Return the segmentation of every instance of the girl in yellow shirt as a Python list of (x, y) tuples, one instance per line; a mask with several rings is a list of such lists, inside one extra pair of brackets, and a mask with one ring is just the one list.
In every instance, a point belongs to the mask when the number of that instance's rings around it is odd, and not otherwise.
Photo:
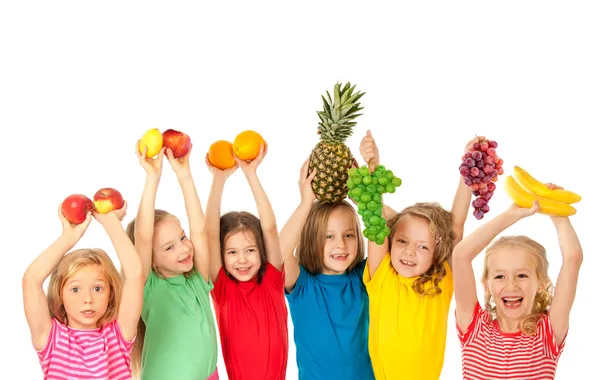
[[(369, 242), (367, 263), (363, 276), (370, 302), (369, 350), (376, 380), (418, 379), (422, 380), (439, 379), (444, 360), (448, 314), (453, 292), (453, 283), (451, 267), (451, 255), (454, 245), (462, 239), (464, 225), (469, 209), (472, 193), (461, 177), (451, 212), (446, 211), (437, 203), (416, 203), (397, 214), (387, 206), (384, 211), (391, 233), (382, 246)], [(371, 168), (379, 164), (379, 153), (369, 131), (361, 142), (360, 153)], [(466, 148), (468, 150), (474, 142), (479, 141), (481, 137), (470, 141)]]

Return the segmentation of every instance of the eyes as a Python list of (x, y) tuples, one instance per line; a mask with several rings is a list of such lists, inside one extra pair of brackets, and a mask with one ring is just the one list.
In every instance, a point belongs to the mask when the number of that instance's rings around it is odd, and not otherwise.
[[(429, 247), (425, 245), (421, 244), (417, 245), (417, 248), (421, 250), (425, 250), (428, 251), (429, 249)], [(400, 245), (405, 245), (409, 243), (404, 239), (400, 238), (397, 240)]]
[[(521, 279), (525, 279), (530, 277), (525, 273), (519, 273), (517, 276), (517, 278)], [(496, 280), (501, 280), (505, 279), (505, 276), (501, 274), (494, 276), (495, 281)]]
[[(104, 287), (100, 286), (95, 286), (94, 288), (93, 286), (93, 291), (97, 293), (99, 293), (103, 291), (104, 289)], [(69, 290), (73, 293), (79, 293), (81, 290), (81, 288), (77, 287), (73, 287)]]
[[(175, 247), (174, 245), (170, 245), (164, 250), (169, 251), (170, 251), (174, 249)], [(185, 235), (183, 235), (180, 239), (181, 242), (185, 242), (183, 241), (187, 240), (187, 236)]]
[[(249, 253), (253, 253), (257, 252), (257, 249), (255, 248), (248, 248), (245, 252)], [(233, 250), (229, 250), (225, 252), (227, 253), (225, 254), (230, 255), (234, 255), (239, 251)]]
[[(354, 233), (347, 233), (343, 235), (343, 237), (348, 239), (356, 237)], [(330, 234), (327, 234), (326, 237), (326, 239), (331, 240), (329, 239), (334, 239), (334, 235)]]

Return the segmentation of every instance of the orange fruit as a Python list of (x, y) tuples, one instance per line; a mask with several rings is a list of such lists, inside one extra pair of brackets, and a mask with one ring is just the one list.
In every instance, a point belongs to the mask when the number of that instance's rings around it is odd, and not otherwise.
[(240, 159), (248, 161), (253, 160), (259, 155), (260, 151), (260, 145), (265, 144), (264, 140), (260, 134), (254, 131), (250, 130), (246, 130), (237, 135), (233, 143), (233, 151), (236, 156)]
[(230, 168), (234, 166), (235, 162), (233, 154), (232, 144), (228, 141), (220, 140), (215, 142), (209, 147), (208, 154), (208, 159), (211, 165), (222, 170)]

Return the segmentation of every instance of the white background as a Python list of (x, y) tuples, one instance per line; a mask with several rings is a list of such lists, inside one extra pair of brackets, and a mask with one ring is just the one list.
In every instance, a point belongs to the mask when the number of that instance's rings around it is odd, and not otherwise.
[[(132, 4), (120, 2), (15, 2), (0, 5), (0, 119), (4, 158), (1, 162), (2, 242), (3, 259), (2, 296), (3, 343), (0, 356), (2, 372), (28, 379), (41, 378), (22, 308), (21, 276), (29, 263), (61, 233), (56, 207), (70, 193), (91, 195), (104, 186), (119, 188), (130, 205), (125, 224), (135, 216), (145, 176), (133, 153), (135, 142), (148, 128), (179, 129), (193, 137), (192, 168), (201, 199), (205, 206), (211, 178), (203, 158), (213, 140), (232, 139), (245, 128), (261, 132), (271, 148), (259, 172), (281, 228), (298, 203), (297, 175), (302, 163), (318, 140), (316, 111), (321, 109), (321, 95), (338, 81), (356, 83), (363, 96), (364, 113), (348, 143), (355, 155), (366, 130), (370, 128), (380, 147), (382, 162), (405, 182), (386, 202), (398, 210), (417, 201), (437, 201), (450, 209), (458, 179), (458, 168), (464, 144), (477, 134), (499, 141), (498, 154), (505, 159), (506, 175), (518, 164), (544, 182), (555, 182), (584, 196), (572, 221), (580, 237), (585, 255), (564, 353), (558, 364), (557, 379), (589, 378), (595, 372), (597, 357), (597, 245), (597, 191), (592, 182), (596, 180), (598, 139), (591, 136), (599, 126), (599, 8), (594, 2), (504, 2), (500, 4), (477, 2), (432, 3), (388, 6), (364, 2), (245, 2), (214, 5), (179, 2)], [(538, 214), (510, 228), (506, 234), (527, 234), (548, 249), (551, 277), (555, 281), (561, 262), (555, 233), (549, 218)], [(256, 210), (249, 188), (240, 171), (227, 182), (222, 210)], [(156, 206), (185, 218), (183, 202), (174, 174), (166, 162)], [(443, 379), (461, 378), (460, 352), (451, 307)], [(500, 186), (490, 204), (491, 210), (480, 223), (469, 213), (467, 233), (509, 206), (510, 200)], [(95, 221), (77, 247), (103, 247), (117, 260), (109, 241)], [(288, 379), (297, 378), (291, 319)], [(477, 277), (483, 268), (481, 257), (474, 262)], [(221, 357), (218, 371), (227, 378)]]

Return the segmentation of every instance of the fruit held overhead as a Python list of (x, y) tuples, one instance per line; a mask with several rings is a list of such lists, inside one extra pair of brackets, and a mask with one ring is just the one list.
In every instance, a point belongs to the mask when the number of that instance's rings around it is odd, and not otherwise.
[(209, 147), (208, 154), (208, 159), (210, 164), (215, 167), (222, 170), (230, 168), (235, 165), (235, 161), (233, 153), (232, 143), (224, 140), (220, 140), (215, 142)]
[(163, 145), (167, 148), (171, 149), (173, 153), (173, 158), (180, 158), (185, 156), (189, 151), (191, 147), (191, 141), (190, 136), (182, 132), (173, 129), (169, 129), (164, 131), (162, 135), (163, 139)]
[(232, 145), (233, 152), (238, 158), (242, 160), (249, 161), (253, 160), (259, 155), (260, 151), (260, 147), (261, 143), (264, 147), (265, 142), (263, 138), (259, 133), (252, 130), (247, 130), (238, 134), (235, 138)]
[(359, 168), (351, 168), (348, 172), (349, 177), (347, 183), (349, 190), (348, 196), (357, 203), (358, 209), (358, 214), (362, 216), (362, 220), (365, 227), (363, 234), (367, 239), (381, 246), (391, 230), (386, 225), (386, 220), (383, 216), (382, 194), (387, 193), (394, 193), (397, 187), (401, 186), (402, 182), (400, 178), (396, 177), (390, 170), (386, 170), (383, 165), (378, 165), (372, 174), (367, 166), (363, 166)]
[(570, 216), (576, 214), (576, 209), (569, 204), (581, 201), (581, 196), (568, 190), (558, 189), (550, 189), (544, 184), (533, 177), (529, 173), (515, 165), (513, 176), (508, 176), (505, 181), (505, 190), (514, 203), (520, 207), (528, 208), (532, 207), (535, 200), (537, 200), (540, 208), (539, 211), (542, 214), (556, 216)]
[(477, 197), (472, 203), (474, 217), (479, 220), (483, 218), (485, 213), (489, 212), (489, 202), (493, 196), (496, 187), (495, 183), (500, 175), (504, 174), (503, 161), (497, 154), (496, 149), (498, 145), (497, 141), (485, 140), (474, 144), (469, 151), (463, 155), (461, 164), (459, 168), (460, 173), (464, 180), (464, 183), (472, 189), (472, 193)]
[(84, 195), (80, 194), (72, 194), (64, 199), (61, 205), (61, 211), (64, 216), (70, 223), (75, 224), (80, 224), (85, 221), (88, 212), (94, 210), (94, 205), (91, 199)]
[(334, 86), (333, 99), (327, 91), (327, 99), (322, 96), (323, 104), (323, 111), (317, 111), (320, 120), (318, 130), (320, 140), (310, 153), (309, 172), (317, 168), (317, 173), (312, 182), (312, 188), (318, 200), (329, 202), (335, 202), (346, 198), (349, 190), (347, 186), (348, 172), (353, 166), (353, 157), (349, 148), (343, 143), (352, 134), (352, 130), (356, 123), (354, 119), (361, 115), (359, 111), (363, 109), (358, 101), (365, 93), (360, 91), (354, 92), (355, 87), (348, 83), (342, 88), (339, 82)]
[(122, 208), (124, 204), (124, 200), (120, 192), (113, 188), (102, 188), (96, 192), (93, 198), (93, 204), (97, 212), (101, 214), (105, 214), (111, 211), (116, 210)]
[(156, 156), (159, 153), (163, 146), (163, 136), (161, 132), (156, 128), (152, 128), (145, 132), (140, 141), (139, 146), (139, 150), (140, 154), (143, 154), (144, 148), (147, 148), (146, 157), (149, 158)]

